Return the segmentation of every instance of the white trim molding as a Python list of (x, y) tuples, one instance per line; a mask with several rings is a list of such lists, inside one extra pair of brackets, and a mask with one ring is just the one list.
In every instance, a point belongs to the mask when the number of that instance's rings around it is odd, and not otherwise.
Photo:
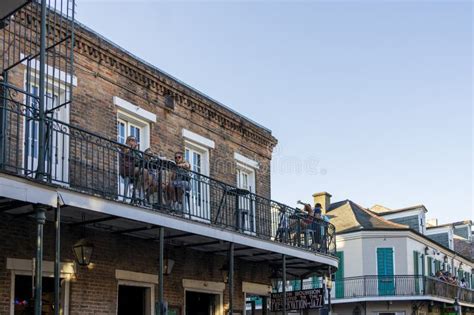
[(114, 95), (113, 100), (114, 105), (125, 111), (146, 121), (149, 122), (155, 123), (157, 120), (157, 116), (153, 113), (146, 110), (123, 99), (119, 97), (115, 96)]
[(212, 140), (202, 136), (189, 130), (183, 128), (182, 131), (182, 136), (186, 139), (191, 140), (191, 141), (206, 147), (207, 148), (215, 149), (215, 142)]
[(129, 271), (116, 269), (115, 274), (115, 278), (118, 280), (123, 280), (135, 282), (149, 283), (154, 284), (158, 284), (158, 275), (143, 273)]
[(198, 290), (201, 292), (207, 292), (222, 293), (225, 289), (225, 283), (223, 282), (204, 281), (188, 279), (182, 279), (183, 288), (190, 290)]
[(242, 292), (243, 292), (247, 294), (253, 294), (261, 296), (269, 296), (271, 292), (271, 286), (269, 285), (262, 284), (249, 282), (243, 281), (242, 284)]
[[(7, 265), (6, 269), (10, 270), (21, 271), (25, 271), (32, 272), (33, 268), (33, 261), (31, 260), (25, 259), (7, 258)], [(74, 263), (69, 263), (61, 262), (60, 273), (63, 275), (69, 275), (75, 273), (74, 268)], [(54, 262), (50, 261), (43, 261), (43, 273), (48, 274), (54, 274)]]
[(258, 161), (253, 160), (242, 155), (236, 152), (234, 152), (234, 159), (239, 162), (244, 164), (244, 165), (255, 169), (259, 169), (259, 165)]
[[(50, 77), (52, 77), (61, 81), (64, 83), (68, 83), (71, 82), (73, 86), (77, 86), (77, 77), (75, 76), (58, 69), (53, 67), (49, 65), (46, 65), (45, 73)], [(40, 69), (40, 64), (39, 60), (35, 59), (32, 59), (30, 64), (35, 71), (39, 73)], [(28, 59), (27, 61), (26, 59), (22, 61), (22, 64), (28, 66)], [(26, 57), (23, 53), (20, 53), (20, 58), (23, 59)]]

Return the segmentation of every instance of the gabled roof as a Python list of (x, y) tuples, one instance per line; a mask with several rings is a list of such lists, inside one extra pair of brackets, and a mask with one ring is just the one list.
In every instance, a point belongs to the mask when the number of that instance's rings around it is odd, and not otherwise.
[(350, 200), (345, 200), (340, 202), (332, 203), (330, 206), (327, 213), (331, 222), (335, 227), (338, 234), (347, 232), (351, 232), (359, 230), (407, 230), (410, 228), (406, 225), (398, 224), (384, 219), (372, 213), (370, 210), (366, 209)]

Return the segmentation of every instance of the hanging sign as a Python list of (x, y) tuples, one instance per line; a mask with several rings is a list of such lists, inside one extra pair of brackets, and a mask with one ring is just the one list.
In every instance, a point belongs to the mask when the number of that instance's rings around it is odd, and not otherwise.
[[(315, 309), (322, 308), (324, 304), (324, 297), (322, 288), (318, 288), (314, 289), (294, 291), (286, 292), (286, 310), (298, 310)], [(283, 293), (271, 293), (271, 311), (283, 311)]]

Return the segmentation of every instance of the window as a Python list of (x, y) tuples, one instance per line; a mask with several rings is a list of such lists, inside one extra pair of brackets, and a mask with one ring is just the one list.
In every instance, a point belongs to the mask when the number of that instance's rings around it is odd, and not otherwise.
[(198, 145), (189, 141), (185, 141), (185, 158), (191, 166), (191, 170), (197, 174), (192, 174), (190, 183), (191, 185), (189, 194), (186, 196), (188, 205), (187, 210), (190, 216), (198, 220), (210, 221), (209, 193), (209, 189), (206, 178), (199, 175), (200, 174), (207, 176), (209, 175), (209, 153), (207, 148)]
[[(240, 215), (240, 226), (243, 231), (254, 234), (256, 232), (255, 223), (255, 202), (254, 197), (250, 194), (239, 197), (239, 207), (238, 212)], [(249, 168), (242, 164), (237, 163), (237, 187), (245, 190), (251, 193), (255, 193), (255, 171)]]
[(148, 123), (119, 111), (117, 121), (117, 141), (122, 144), (125, 144), (127, 137), (133, 136), (137, 139), (138, 145), (139, 150), (143, 151), (149, 147), (149, 127)]
[[(54, 109), (52, 117), (55, 120), (51, 126), (50, 149), (45, 151), (45, 167), (47, 172), (51, 174), (53, 182), (59, 184), (66, 184), (68, 181), (68, 166), (69, 148), (68, 127), (64, 124), (69, 124), (69, 104), (67, 104), (69, 92), (63, 88), (47, 85), (45, 96), (46, 110), (50, 110)], [(37, 98), (31, 97), (26, 97), (25, 104), (27, 104), (25, 112), (24, 128), (25, 142), (24, 153), (26, 156), (24, 169), (29, 175), (34, 176), (38, 165), (39, 143), (39, 124), (38, 120), (39, 108), (39, 102)], [(26, 83), (32, 95), (39, 96), (39, 85)], [(56, 109), (60, 104), (66, 104)]]
[(236, 152), (234, 154), (234, 158), (236, 162), (236, 183), (237, 187), (249, 192), (251, 194), (245, 194), (239, 197), (238, 221), (237, 220), (238, 227), (247, 233), (254, 234), (256, 233), (256, 222), (255, 199), (252, 194), (256, 192), (256, 171), (259, 167), (259, 163)]

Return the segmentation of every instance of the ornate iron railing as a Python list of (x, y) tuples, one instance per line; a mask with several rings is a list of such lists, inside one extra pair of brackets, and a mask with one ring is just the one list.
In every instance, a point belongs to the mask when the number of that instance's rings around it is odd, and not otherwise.
[[(45, 122), (45, 130), (47, 145), (43, 148), (46, 174), (42, 181), (90, 194), (159, 211), (246, 234), (251, 236), (283, 243), (326, 254), (335, 254), (335, 230), (333, 225), (321, 219), (309, 217), (296, 209), (204, 175), (177, 167), (175, 163), (131, 149), (124, 145), (54, 118), (48, 118)], [(36, 176), (39, 161), (38, 138), (38, 111), (35, 103), (37, 99), (12, 86), (3, 83), (1, 90), (0, 119), (2, 132), (0, 136), (0, 170), (35, 180), (41, 180)], [(53, 117), (61, 117), (56, 115), (53, 110)]]
[(417, 275), (407, 275), (379, 276), (375, 275), (373, 276), (350, 277), (338, 280), (335, 280), (333, 290), (333, 297), (337, 299), (392, 296), (430, 296), (444, 298), (452, 300), (458, 299), (461, 302), (474, 303), (474, 291), (470, 289), (464, 288), (432, 277)]

